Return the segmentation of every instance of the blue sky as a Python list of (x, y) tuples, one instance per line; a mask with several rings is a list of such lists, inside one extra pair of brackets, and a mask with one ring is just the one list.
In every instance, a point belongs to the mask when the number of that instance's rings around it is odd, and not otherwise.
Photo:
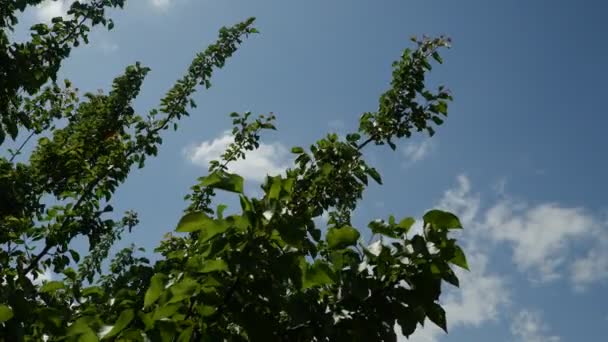
[[(95, 31), (88, 46), (76, 50), (61, 71), (83, 91), (104, 90), (126, 65), (139, 61), (152, 68), (136, 107), (142, 112), (158, 104), (158, 99), (185, 70), (193, 55), (215, 39), (218, 28), (255, 15), (261, 34), (250, 38), (224, 68), (213, 77), (213, 88), (195, 95), (200, 108), (181, 123), (180, 131), (167, 134), (158, 158), (150, 161), (145, 169), (135, 171), (117, 194), (116, 210), (138, 210), (142, 224), (119, 245), (135, 242), (151, 251), (165, 232), (172, 230), (186, 204), (181, 200), (197, 177), (206, 173), (206, 163), (230, 140), (223, 132), (230, 128), (229, 112), (276, 113), (279, 131), (265, 135), (263, 147), (236, 168), (248, 178), (248, 191), (254, 194), (259, 180), (266, 172), (279, 172), (289, 164), (289, 147), (296, 145), (307, 146), (330, 130), (343, 134), (355, 129), (359, 114), (376, 108), (378, 95), (388, 87), (391, 63), (409, 43), (409, 36), (445, 34), (453, 38), (453, 48), (444, 54), (445, 65), (434, 68), (429, 84), (446, 84), (455, 96), (448, 120), (431, 140), (421, 136), (402, 142), (395, 154), (379, 148), (367, 149), (368, 160), (382, 171), (386, 185), (370, 187), (354, 219), (364, 231), (366, 222), (377, 217), (420, 215), (427, 209), (437, 206), (459, 214), (467, 227), (460, 237), (468, 252), (472, 271), (462, 274), (462, 290), (448, 290), (444, 299), (451, 333), (446, 336), (430, 324), (414, 335), (411, 341), (519, 341), (532, 342), (603, 341), (608, 334), (608, 204), (606, 200), (608, 167), (606, 135), (607, 56), (608, 5), (600, 1), (345, 1), (282, 1), (130, 0), (124, 11), (112, 13), (117, 28), (110, 32)], [(59, 14), (68, 7), (60, 0), (24, 14), (24, 25)]]

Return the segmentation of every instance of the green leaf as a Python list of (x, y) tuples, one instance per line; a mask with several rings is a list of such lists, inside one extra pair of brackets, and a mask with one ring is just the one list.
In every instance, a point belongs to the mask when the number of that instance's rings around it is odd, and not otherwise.
[(299, 154), (304, 152), (304, 149), (301, 147), (293, 147), (291, 150), (291, 152), (295, 154)]
[(405, 234), (407, 234), (415, 222), (415, 219), (411, 217), (407, 217), (403, 219), (397, 224), (397, 229), (400, 233)]
[(179, 222), (176, 229), (177, 232), (189, 232), (202, 231), (201, 238), (203, 241), (207, 241), (216, 235), (224, 232), (229, 228), (228, 221), (211, 218), (202, 212), (195, 212), (184, 215)]
[(398, 236), (395, 231), (384, 222), (378, 220), (374, 220), (369, 223), (368, 226), (371, 230), (373, 234), (380, 234), (389, 237), (393, 238), (397, 238)]
[(146, 292), (144, 299), (144, 308), (148, 307), (154, 303), (161, 295), (164, 288), (167, 277), (166, 275), (161, 273), (156, 273), (151, 279), (150, 286)]
[(270, 189), (268, 193), (268, 198), (272, 200), (273, 199), (277, 199), (279, 198), (282, 186), (282, 181), (281, 176), (278, 176), (274, 177), (269, 177), (268, 179), (270, 183)]
[(107, 339), (116, 336), (123, 330), (128, 326), (133, 319), (135, 315), (134, 310), (130, 309), (122, 311), (118, 318), (113, 327), (102, 339)]
[(331, 278), (333, 278), (333, 273), (330, 267), (325, 263), (321, 261), (317, 260), (314, 264), (309, 266), (305, 261), (302, 266), (306, 268), (303, 279), (303, 288), (305, 289), (320, 286), (331, 284), (335, 281)]
[(447, 328), (446, 315), (444, 310), (439, 304), (435, 303), (431, 303), (429, 307), (426, 308), (426, 314), (429, 319), (439, 327), (447, 333)]
[[(87, 319), (88, 318), (82, 317), (78, 319), (68, 327), (66, 334), (67, 337), (78, 336), (85, 335), (85, 336), (89, 334), (94, 331), (88, 326)], [(95, 341), (97, 341), (97, 336), (94, 334), (93, 336), (95, 337)]]
[(213, 272), (224, 271), (228, 270), (228, 265), (225, 261), (220, 259), (210, 260), (206, 260), (200, 256), (194, 256), (189, 259), (186, 266), (188, 270), (198, 273), (208, 273)]
[(466, 258), (465, 254), (459, 246), (455, 246), (454, 254), (453, 258), (449, 260), (449, 262), (466, 270), (469, 270), (469, 267)]
[(444, 122), (444, 120), (437, 116), (432, 116), (431, 118), (434, 123), (438, 125), (442, 125)]
[(238, 175), (225, 172), (218, 172), (213, 173), (208, 176), (203, 178), (201, 185), (216, 189), (219, 189), (232, 192), (239, 193), (243, 194), (243, 184), (244, 182), (242, 177)]
[(374, 168), (367, 168), (366, 173), (371, 177), (379, 184), (381, 185), (382, 183), (381, 177), (377, 170)]
[(439, 229), (461, 229), (462, 226), (457, 216), (451, 213), (439, 210), (431, 210), (426, 213), (423, 217), (424, 222), (430, 224), (432, 228)]
[(184, 300), (189, 298), (196, 293), (199, 288), (199, 284), (195, 279), (186, 278), (173, 285), (170, 289), (172, 296), (168, 303), (173, 303), (180, 302)]
[(345, 248), (349, 246), (355, 245), (361, 234), (355, 228), (346, 226), (339, 228), (330, 228), (327, 233), (326, 240), (330, 249), (338, 249)]
[(104, 291), (101, 287), (97, 286), (92, 286), (94, 287), (89, 287), (83, 290), (82, 290), (81, 294), (85, 297), (95, 295), (99, 296), (103, 296), (104, 295)]
[(161, 306), (159, 306), (154, 312), (154, 316), (153, 314), (152, 320), (160, 320), (164, 318), (170, 317), (176, 313), (182, 305), (181, 303), (171, 303), (173, 304), (169, 304)]
[(189, 327), (188, 327), (181, 332), (178, 338), (177, 342), (187, 342), (191, 341), (191, 337), (193, 332), (193, 327), (191, 326)]
[(40, 288), (40, 293), (53, 293), (60, 289), (61, 289), (65, 288), (65, 284), (61, 281), (50, 281), (46, 283)]
[(434, 51), (432, 54), (432, 56), (438, 63), (443, 64), (443, 59), (442, 59), (437, 51)]
[(14, 315), (11, 309), (11, 308), (6, 305), (0, 304), (0, 322), (4, 322), (10, 320), (13, 316)]
[(97, 335), (93, 330), (89, 329), (89, 330), (82, 334), (78, 337), (78, 342), (98, 342), (99, 340)]
[(183, 216), (178, 223), (176, 230), (178, 232), (193, 232), (202, 230), (204, 226), (208, 221), (212, 221), (212, 219), (202, 212), (192, 212), (194, 213), (189, 213)]

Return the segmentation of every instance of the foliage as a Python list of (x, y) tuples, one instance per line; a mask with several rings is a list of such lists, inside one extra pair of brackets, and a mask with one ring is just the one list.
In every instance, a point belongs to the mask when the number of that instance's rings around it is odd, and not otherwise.
[[(0, 160), (0, 337), (7, 341), (97, 341), (101, 340), (150, 341), (396, 341), (395, 323), (407, 337), (428, 319), (447, 331), (445, 313), (439, 303), (443, 280), (458, 287), (458, 280), (450, 265), (468, 268), (465, 255), (448, 232), (462, 227), (456, 216), (436, 209), (423, 216), (423, 232), (412, 232), (413, 218), (378, 220), (369, 223), (370, 233), (380, 238), (370, 246), (360, 242), (360, 232), (350, 220), (370, 178), (381, 184), (381, 174), (363, 160), (362, 149), (371, 143), (396, 148), (395, 140), (424, 130), (432, 135), (445, 118), (450, 94), (442, 87), (436, 93), (424, 87), (431, 57), (441, 63), (438, 50), (449, 42), (443, 38), (414, 40), (416, 49), (407, 49), (395, 64), (390, 89), (380, 97), (379, 111), (362, 114), (358, 131), (341, 138), (331, 133), (306, 149), (294, 146), (295, 164), (283, 175), (266, 178), (260, 199), (243, 194), (243, 177), (230, 172), (229, 165), (259, 146), (261, 131), (274, 128), (274, 115), (254, 117), (232, 113), (234, 141), (219, 160), (211, 162), (208, 175), (200, 178), (186, 197), (189, 204), (177, 226), (158, 246), (159, 261), (152, 263), (133, 245), (114, 255), (105, 274), (101, 266), (114, 242), (138, 224), (137, 214), (129, 211), (119, 220), (111, 218), (113, 194), (134, 167), (143, 167), (147, 157), (156, 155), (163, 131), (173, 127), (196, 106), (191, 97), (199, 84), (208, 88), (213, 70), (222, 67), (246, 36), (257, 32), (251, 19), (220, 31), (218, 41), (197, 55), (185, 74), (147, 115), (136, 114), (132, 104), (149, 69), (136, 62), (115, 79), (109, 93), (79, 94), (69, 81), (59, 82), (55, 78), (62, 61), (69, 56), (71, 49), (86, 41), (90, 27), (100, 24), (111, 30), (113, 22), (105, 17), (105, 9), (124, 6), (120, 0), (95, 0), (71, 5), (70, 18), (55, 18), (51, 25), (33, 25), (30, 42), (11, 44), (9, 35), (17, 21), (16, 12), (41, 2), (34, 0), (3, 0), (0, 9), (0, 114), (0, 141), (7, 136), (23, 143)], [(225, 205), (214, 206), (215, 191), (229, 191), (241, 201), (238, 213), (224, 216)], [(89, 253), (82, 257), (72, 247), (74, 239), (85, 237), (89, 243)], [(23, 147), (35, 137), (36, 145), (26, 161), (18, 161)], [(330, 213), (326, 227), (317, 227), (314, 220), (326, 212)], [(53, 271), (55, 280), (41, 282), (37, 279), (44, 270)]]

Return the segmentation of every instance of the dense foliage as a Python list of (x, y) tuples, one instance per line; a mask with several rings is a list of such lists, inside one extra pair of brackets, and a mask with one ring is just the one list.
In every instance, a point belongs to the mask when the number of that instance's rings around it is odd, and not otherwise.
[[(15, 43), (10, 40), (19, 12), (41, 0), (0, 0), (0, 144), (15, 141), (16, 149), (5, 149), (0, 158), (0, 336), (4, 341), (340, 341), (396, 341), (395, 324), (406, 337), (427, 319), (446, 330), (446, 315), (439, 302), (443, 281), (459, 286), (452, 265), (468, 268), (463, 252), (449, 235), (451, 229), (462, 228), (457, 216), (436, 209), (425, 213), (423, 231), (411, 231), (414, 218), (374, 220), (368, 226), (376, 241), (370, 244), (361, 243), (360, 232), (350, 219), (370, 179), (381, 184), (380, 173), (363, 160), (362, 148), (380, 145), (396, 148), (395, 141), (419, 131), (434, 135), (435, 127), (443, 122), (451, 96), (443, 87), (434, 92), (425, 87), (425, 76), (433, 59), (440, 63), (439, 49), (448, 45), (446, 38), (414, 40), (415, 50), (406, 49), (394, 66), (390, 89), (381, 96), (378, 110), (361, 115), (359, 129), (342, 139), (332, 133), (306, 148), (294, 147), (295, 164), (282, 175), (268, 178), (262, 186), (263, 196), (256, 198), (243, 194), (243, 177), (229, 172), (231, 163), (243, 158), (258, 146), (261, 132), (274, 128), (274, 115), (232, 114), (234, 141), (219, 160), (211, 162), (208, 174), (200, 178), (186, 198), (189, 204), (174, 233), (168, 233), (157, 249), (158, 261), (150, 262), (133, 246), (114, 255), (109, 265), (104, 263), (114, 242), (138, 224), (137, 214), (128, 212), (118, 219), (111, 212), (114, 192), (134, 167), (143, 167), (147, 157), (156, 155), (163, 131), (172, 128), (196, 106), (191, 98), (198, 86), (209, 87), (213, 70), (222, 67), (246, 37), (256, 32), (253, 18), (220, 31), (217, 42), (196, 55), (186, 73), (146, 115), (137, 114), (132, 105), (149, 70), (137, 62), (116, 78), (109, 93), (87, 93), (80, 97), (70, 82), (55, 79), (62, 61), (81, 43), (87, 43), (87, 34), (94, 25), (114, 26), (104, 13), (108, 8), (124, 6), (122, 0), (95, 0), (74, 3), (65, 18), (54, 18), (51, 24), (33, 25), (29, 42)], [(224, 215), (226, 206), (214, 202), (215, 191), (232, 192), (241, 203), (235, 214)], [(76, 238), (88, 238), (89, 252), (82, 256), (72, 247)], [(314, 220), (326, 212), (329, 216), (327, 224), (319, 228)], [(40, 282), (38, 276), (46, 270), (54, 273), (53, 280)], [(20, 155), (27, 144), (35, 144), (31, 153)]]

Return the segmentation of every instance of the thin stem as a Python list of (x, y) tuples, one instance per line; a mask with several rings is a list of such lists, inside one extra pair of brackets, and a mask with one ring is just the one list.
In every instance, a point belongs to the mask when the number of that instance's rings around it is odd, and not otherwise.
[(9, 160), (9, 162), (13, 162), (17, 155), (19, 155), (24, 147), (35, 134), (35, 131), (32, 131), (30, 134), (22, 143), (15, 152), (11, 152), (11, 157)]

